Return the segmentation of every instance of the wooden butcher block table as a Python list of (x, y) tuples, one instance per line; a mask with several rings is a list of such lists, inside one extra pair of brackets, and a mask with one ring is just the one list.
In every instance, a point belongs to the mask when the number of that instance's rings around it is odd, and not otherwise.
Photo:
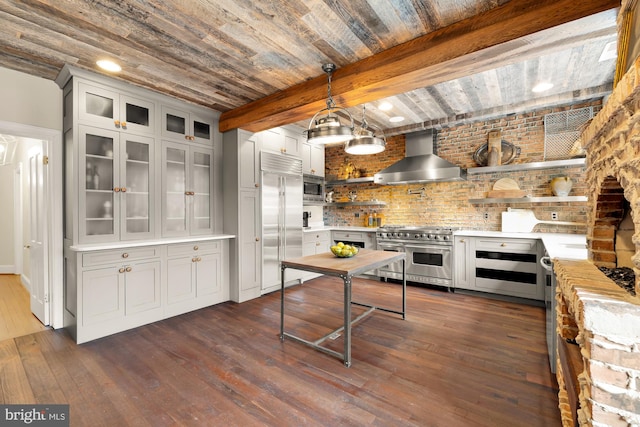
[[(374, 311), (379, 310), (399, 314), (405, 319), (406, 313), (406, 291), (405, 262), (406, 254), (402, 252), (380, 251), (375, 250), (361, 249), (356, 256), (349, 258), (337, 258), (330, 252), (281, 261), (281, 315), (280, 338), (282, 342), (287, 337), (339, 358), (343, 360), (345, 367), (351, 367), (351, 326), (355, 323)], [(288, 268), (308, 271), (342, 278), (344, 283), (344, 322), (342, 327), (314, 341), (309, 341), (291, 334), (284, 331), (285, 270)], [(402, 262), (402, 311), (379, 307), (352, 301), (352, 277), (374, 269), (388, 265), (395, 262)], [(344, 330), (344, 353), (340, 353), (321, 345), (326, 340), (334, 336)], [(355, 319), (351, 319), (351, 304), (370, 308)]]

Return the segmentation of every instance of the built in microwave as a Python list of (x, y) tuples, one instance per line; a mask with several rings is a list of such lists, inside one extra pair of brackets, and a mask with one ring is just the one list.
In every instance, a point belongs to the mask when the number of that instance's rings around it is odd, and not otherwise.
[(323, 203), (324, 201), (325, 190), (324, 189), (324, 178), (312, 175), (306, 175), (306, 173), (303, 177), (303, 201), (309, 203)]

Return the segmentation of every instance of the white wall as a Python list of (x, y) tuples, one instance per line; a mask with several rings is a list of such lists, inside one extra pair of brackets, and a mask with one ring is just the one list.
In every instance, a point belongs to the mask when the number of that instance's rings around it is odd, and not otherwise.
[(62, 130), (62, 91), (55, 82), (16, 71), (0, 67), (0, 99), (4, 101), (0, 103), (0, 121), (19, 123), (50, 129)]
[(14, 165), (4, 165), (0, 167), (0, 198), (3, 202), (3, 207), (0, 211), (0, 236), (2, 236), (0, 240), (0, 274), (8, 274), (15, 272), (14, 241), (14, 211), (13, 207), (14, 191), (14, 180), (13, 176), (14, 172)]

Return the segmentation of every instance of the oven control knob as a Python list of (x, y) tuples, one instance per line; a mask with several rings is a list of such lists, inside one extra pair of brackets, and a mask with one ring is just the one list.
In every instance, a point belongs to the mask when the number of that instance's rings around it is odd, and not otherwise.
[(437, 235), (435, 237), (436, 240), (440, 240), (442, 237), (443, 236)]
[(434, 235), (432, 234), (430, 234), (426, 237), (430, 240), (434, 239)]
[(443, 238), (441, 239), (446, 240), (450, 240), (450, 236), (446, 235), (445, 235), (441, 237)]

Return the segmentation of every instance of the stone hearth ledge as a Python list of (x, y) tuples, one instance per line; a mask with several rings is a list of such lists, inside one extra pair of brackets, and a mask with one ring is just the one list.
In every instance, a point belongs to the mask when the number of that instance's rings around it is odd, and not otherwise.
[[(578, 379), (581, 386), (579, 418), (581, 425), (601, 425), (602, 419), (617, 420), (611, 424), (606, 421), (606, 425), (640, 425), (640, 306), (635, 298), (618, 286), (588, 260), (575, 260), (553, 259), (553, 265), (557, 280), (556, 298), (558, 302), (558, 333), (564, 338), (571, 338), (575, 333), (569, 320), (564, 318), (568, 314), (574, 320), (578, 330), (576, 337), (584, 362), (583, 370)], [(562, 411), (563, 393), (562, 389), (559, 395)], [(567, 425), (566, 420), (563, 414), (563, 425)], [(559, 377), (559, 383), (564, 381)]]

